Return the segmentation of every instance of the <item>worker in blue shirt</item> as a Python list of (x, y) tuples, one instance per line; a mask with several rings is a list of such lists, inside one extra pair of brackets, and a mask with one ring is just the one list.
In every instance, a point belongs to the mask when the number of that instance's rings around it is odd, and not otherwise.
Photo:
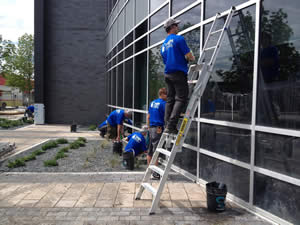
[[(98, 127), (98, 129), (100, 132), (100, 136), (103, 137), (104, 137), (105, 133), (106, 135), (107, 129), (107, 122), (105, 119), (105, 121), (101, 123)], [(124, 121), (124, 122), (130, 124), (128, 125), (132, 125), (133, 124), (131, 119), (129, 119), (125, 118)]]
[(30, 107), (29, 105), (25, 111), (24, 116), (29, 118), (33, 118), (34, 108), (33, 104), (32, 106), (31, 104)]
[(189, 92), (187, 80), (188, 65), (188, 61), (194, 61), (195, 59), (191, 51), (187, 45), (185, 39), (181, 36), (176, 34), (179, 32), (178, 25), (181, 21), (170, 18), (165, 22), (164, 27), (168, 35), (163, 44), (161, 48), (161, 53), (165, 67), (165, 81), (167, 85), (167, 99), (165, 113), (165, 123), (166, 128), (164, 132), (178, 134), (177, 125), (180, 114), (184, 109), (188, 99), (188, 94)]
[(116, 109), (118, 110), (114, 110), (108, 117), (106, 121), (107, 125), (107, 132), (106, 137), (109, 139), (116, 139), (116, 141), (120, 141), (121, 134), (123, 134), (123, 122), (126, 118), (129, 119), (131, 118), (132, 114), (130, 111), (126, 111), (121, 109)]
[(147, 149), (145, 137), (146, 136), (148, 131), (148, 127), (144, 125), (141, 132), (135, 132), (133, 133), (124, 140), (128, 142), (125, 148), (125, 152), (133, 152), (133, 156), (136, 156), (146, 151)]
[[(148, 113), (147, 118), (147, 123), (149, 127), (149, 132), (150, 140), (148, 153), (147, 158), (148, 165), (150, 164), (153, 154), (156, 149), (161, 137), (164, 127), (164, 121), (165, 107), (167, 96), (167, 92), (166, 88), (161, 88), (158, 93), (159, 97), (159, 98), (151, 102)], [(152, 174), (152, 178), (156, 179), (160, 179), (160, 175), (158, 173), (154, 172)], [(157, 166), (158, 162), (156, 162)]]

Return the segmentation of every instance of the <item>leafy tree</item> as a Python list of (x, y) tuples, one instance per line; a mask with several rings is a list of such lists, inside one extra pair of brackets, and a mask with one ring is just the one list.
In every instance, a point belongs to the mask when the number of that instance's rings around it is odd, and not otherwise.
[(17, 44), (15, 44), (10, 41), (2, 41), (0, 52), (1, 50), (0, 72), (3, 74), (7, 81), (7, 85), (13, 87), (19, 88), (21, 91), (29, 93), (32, 91), (33, 87), (32, 80), (33, 80), (34, 70), (33, 57), (34, 47), (33, 35), (25, 34), (19, 38)]

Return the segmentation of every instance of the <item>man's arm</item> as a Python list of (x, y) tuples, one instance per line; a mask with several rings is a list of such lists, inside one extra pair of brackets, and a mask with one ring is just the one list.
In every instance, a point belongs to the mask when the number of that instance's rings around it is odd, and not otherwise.
[(117, 141), (120, 141), (120, 135), (123, 134), (123, 125), (118, 124), (117, 127)]
[(190, 52), (186, 54), (185, 57), (188, 61), (195, 61), (195, 58), (193, 54), (191, 53), (193, 52)]
[(148, 112), (147, 117), (147, 126), (150, 127), (150, 114)]

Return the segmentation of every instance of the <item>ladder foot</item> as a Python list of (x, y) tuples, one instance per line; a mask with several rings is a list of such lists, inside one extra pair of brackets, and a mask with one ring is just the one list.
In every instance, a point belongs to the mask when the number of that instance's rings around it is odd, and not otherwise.
[(136, 197), (135, 200), (140, 200), (142, 198)]
[(154, 212), (150, 212), (149, 215), (154, 215), (156, 213)]

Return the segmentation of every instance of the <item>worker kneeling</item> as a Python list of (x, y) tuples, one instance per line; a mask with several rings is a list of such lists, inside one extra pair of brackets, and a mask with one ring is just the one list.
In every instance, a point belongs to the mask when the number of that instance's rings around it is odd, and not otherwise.
[(128, 141), (123, 154), (123, 165), (128, 169), (133, 170), (134, 168), (134, 158), (140, 154), (146, 151), (147, 149), (145, 137), (147, 136), (148, 130), (148, 126), (143, 126), (142, 131), (140, 132), (135, 132), (126, 138), (125, 137), (125, 141)]

